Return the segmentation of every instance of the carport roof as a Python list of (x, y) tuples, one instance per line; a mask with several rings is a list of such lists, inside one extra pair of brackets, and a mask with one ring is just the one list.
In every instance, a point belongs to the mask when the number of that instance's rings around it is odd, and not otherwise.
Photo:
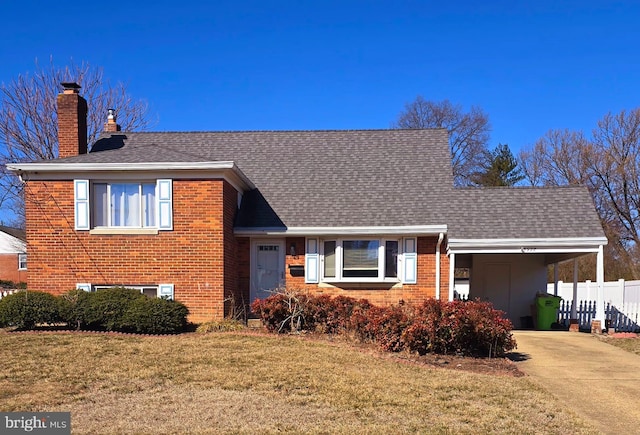
[(452, 203), (454, 211), (448, 221), (449, 240), (518, 239), (604, 239), (605, 236), (589, 192), (585, 186), (569, 186), (567, 187), (509, 187), (487, 188), (464, 188), (456, 189)]

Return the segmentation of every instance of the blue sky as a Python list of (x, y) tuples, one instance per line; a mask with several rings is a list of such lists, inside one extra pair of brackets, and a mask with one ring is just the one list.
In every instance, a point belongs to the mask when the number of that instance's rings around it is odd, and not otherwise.
[(420, 94), (431, 100), (448, 99), (465, 107), (479, 105), (489, 114), (493, 128), (490, 146), (505, 142), (515, 149), (533, 142), (551, 128), (591, 130), (604, 113), (640, 107), (640, 2), (630, 1), (422, 1), (322, 1), (194, 1), (85, 2), (70, 6), (55, 2), (26, 1), (3, 2), (3, 24), (0, 28), (0, 82), (7, 82), (17, 75), (33, 70), (35, 59), (65, 64), (69, 58), (102, 67), (111, 82), (124, 81), (133, 97), (145, 99), (158, 120), (153, 130), (252, 130), (388, 128), (405, 104)]

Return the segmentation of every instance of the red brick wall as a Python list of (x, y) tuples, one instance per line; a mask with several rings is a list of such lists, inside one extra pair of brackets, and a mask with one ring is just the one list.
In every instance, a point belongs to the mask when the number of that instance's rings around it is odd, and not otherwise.
[(153, 284), (174, 283), (175, 299), (185, 303), (190, 311), (190, 320), (196, 322), (222, 318), (224, 314), (224, 301), (237, 287), (237, 258), (232, 226), (238, 197), (234, 188), (223, 180), (173, 180), (174, 231), (161, 231), (156, 235), (92, 235), (87, 231), (74, 231), (73, 181), (32, 181), (28, 183), (26, 204), (29, 263), (28, 288), (59, 294), (75, 288), (76, 283), (109, 284)]
[[(435, 265), (437, 237), (419, 237), (417, 245), (418, 253), (418, 277), (417, 284), (405, 284), (393, 287), (381, 286), (368, 288), (342, 285), (341, 287), (310, 284), (305, 284), (304, 276), (300, 277), (291, 276), (289, 265), (305, 265), (305, 237), (287, 237), (285, 245), (286, 256), (285, 265), (285, 275), (287, 288), (307, 290), (315, 294), (328, 294), (333, 296), (342, 295), (355, 298), (365, 298), (374, 304), (383, 305), (397, 304), (401, 301), (412, 304), (419, 304), (430, 298), (435, 297)], [(250, 268), (249, 264), (250, 246), (249, 239), (245, 237), (239, 245), (239, 258), (246, 258), (246, 262), (241, 260), (240, 275), (241, 286), (245, 286), (248, 294)], [(441, 269), (440, 280), (441, 298), (446, 299), (448, 295), (449, 267), (449, 260), (444, 251), (445, 241), (441, 246)], [(291, 255), (291, 245), (295, 246), (296, 256)]]
[(74, 156), (87, 153), (87, 101), (77, 93), (64, 93), (58, 95), (57, 99), (58, 113), (58, 128), (59, 150), (58, 154), (60, 158)]
[(18, 254), (0, 254), (0, 279), (2, 280), (13, 281), (14, 283), (25, 282), (27, 281), (27, 270), (18, 270)]

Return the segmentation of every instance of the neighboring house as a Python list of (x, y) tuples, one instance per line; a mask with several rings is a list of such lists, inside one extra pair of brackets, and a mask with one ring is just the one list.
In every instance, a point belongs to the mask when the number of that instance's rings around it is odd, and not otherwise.
[(0, 280), (7, 281), (11, 281), (14, 283), (27, 282), (27, 267), (26, 238), (25, 231), (20, 229), (0, 225)]
[(455, 266), (471, 269), (470, 297), (489, 299), (518, 325), (519, 317), (530, 314), (529, 307), (536, 293), (546, 291), (546, 265), (592, 252), (598, 252), (598, 275), (602, 275), (602, 245), (607, 244), (588, 191), (582, 187), (556, 188), (454, 189), (446, 130), (282, 131), (142, 133), (120, 132), (111, 116), (103, 133), (87, 154), (86, 133), (86, 103), (70, 83), (58, 98), (60, 159), (7, 165), (25, 181), (27, 233), (29, 248), (29, 289), (61, 293), (76, 287), (91, 291), (114, 285), (126, 285), (151, 295), (174, 297), (188, 306), (192, 322), (221, 319), (233, 304), (245, 306), (281, 285), (327, 294), (366, 298), (377, 304), (420, 303), (429, 298), (452, 299)]

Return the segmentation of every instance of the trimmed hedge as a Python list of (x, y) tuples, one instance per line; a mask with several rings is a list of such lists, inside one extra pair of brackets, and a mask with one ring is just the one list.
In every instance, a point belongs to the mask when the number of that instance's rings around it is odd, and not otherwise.
[(82, 315), (87, 328), (91, 330), (100, 330), (113, 331), (132, 332), (130, 323), (125, 319), (125, 315), (130, 306), (136, 301), (147, 297), (137, 290), (120, 287), (114, 287), (114, 288), (102, 290), (90, 293), (82, 309)]
[(66, 323), (70, 329), (130, 332), (150, 334), (168, 334), (181, 332), (186, 330), (188, 310), (182, 303), (158, 298), (151, 298), (141, 294), (138, 290), (117, 287), (90, 293), (80, 290), (73, 290), (63, 295), (56, 297), (48, 293), (27, 291), (15, 293), (0, 300), (0, 326), (14, 326), (21, 329), (33, 329), (37, 324), (58, 323)]
[(516, 347), (511, 333), (511, 321), (502, 317), (504, 312), (494, 309), (490, 303), (477, 301), (460, 301), (448, 302), (430, 299), (419, 307), (399, 306), (381, 307), (373, 306), (366, 300), (358, 300), (342, 296), (332, 298), (326, 295), (315, 296), (289, 290), (284, 290), (264, 299), (254, 301), (251, 307), (252, 311), (259, 316), (269, 331), (286, 332), (311, 331), (325, 333), (343, 333), (350, 334), (360, 341), (376, 343), (383, 350), (396, 352), (404, 350), (421, 354), (430, 353), (478, 356), (500, 356)]
[(133, 300), (128, 306), (122, 317), (123, 329), (138, 333), (157, 334), (169, 334), (184, 331), (187, 325), (187, 319), (188, 309), (182, 304), (178, 302), (156, 298), (144, 297)]
[(86, 329), (87, 322), (86, 317), (89, 301), (93, 293), (90, 293), (83, 290), (72, 290), (58, 297), (58, 307), (61, 320), (67, 324), (69, 328), (73, 328), (77, 330)]
[(59, 322), (60, 319), (56, 297), (48, 293), (31, 291), (22, 291), (6, 296), (0, 300), (0, 326), (6, 327), (11, 326), (21, 329), (32, 329), (38, 324), (47, 324)]

